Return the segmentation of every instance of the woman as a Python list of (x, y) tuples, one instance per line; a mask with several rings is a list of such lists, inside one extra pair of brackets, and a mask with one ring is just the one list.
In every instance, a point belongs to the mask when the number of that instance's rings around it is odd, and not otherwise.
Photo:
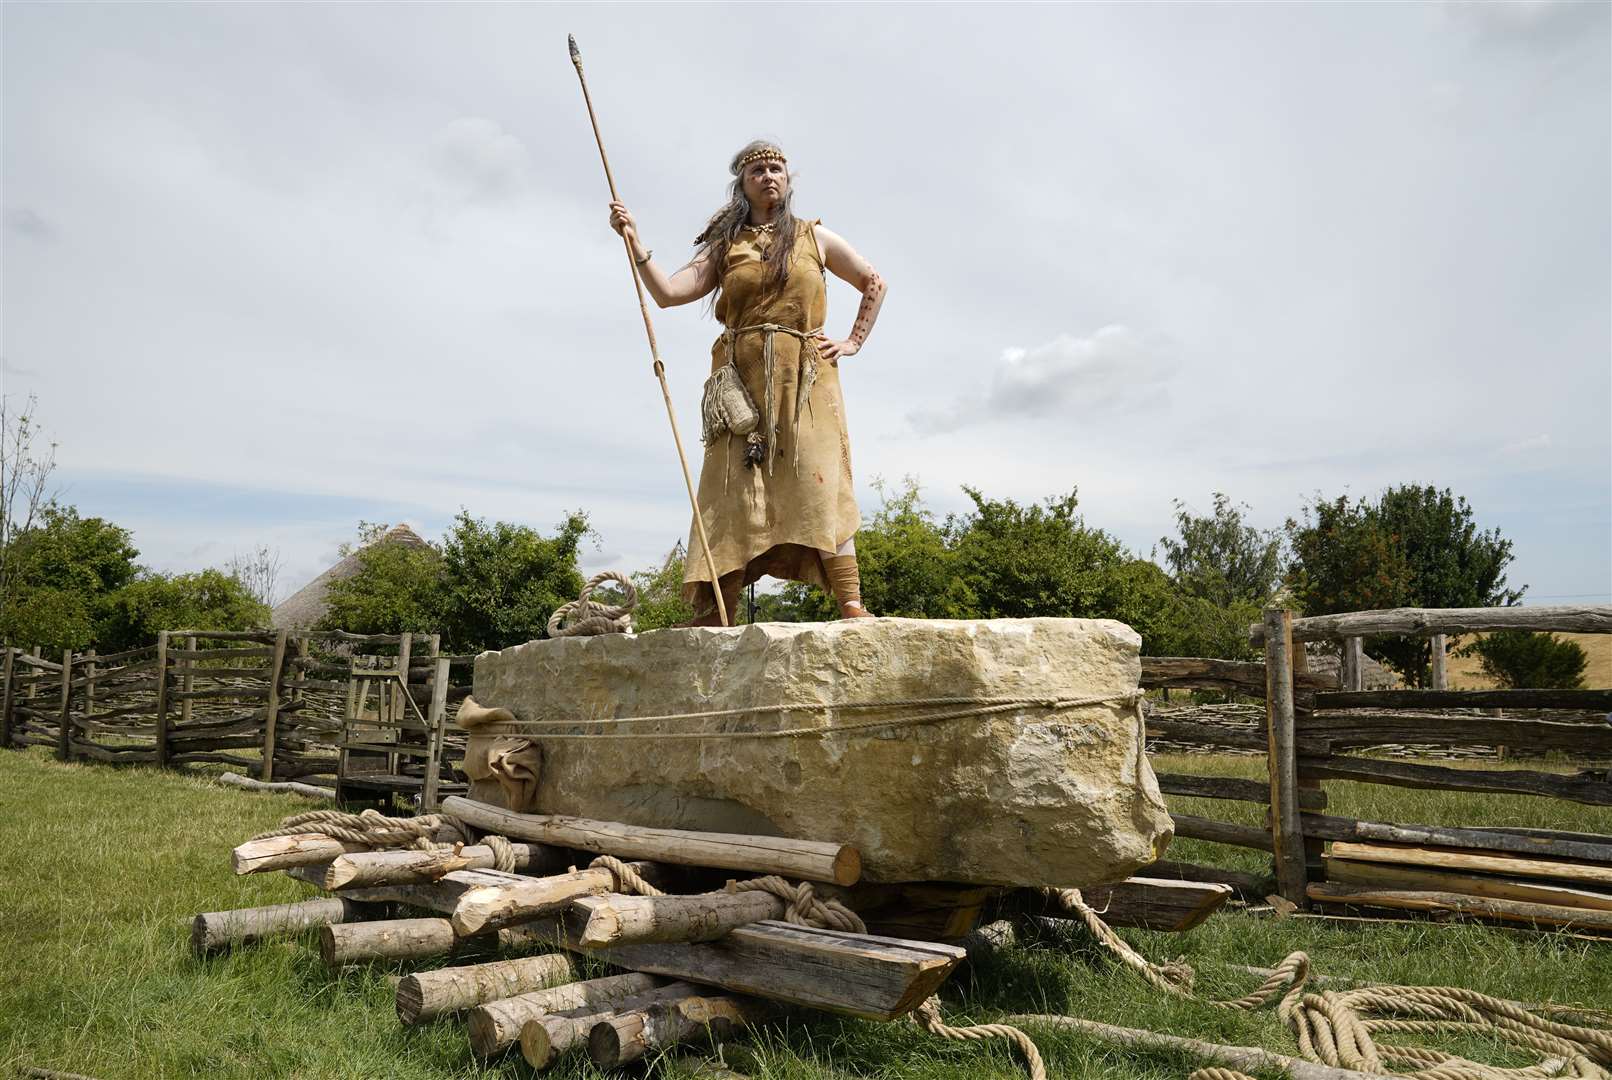
[[(697, 496), (720, 579), (725, 609), (732, 614), (742, 586), (767, 575), (810, 583), (831, 591), (842, 618), (871, 617), (862, 605), (853, 537), (861, 522), (853, 491), (848, 435), (837, 367), (841, 359), (859, 352), (873, 327), (887, 290), (885, 283), (846, 241), (817, 221), (797, 221), (791, 209), (792, 186), (785, 157), (777, 145), (756, 140), (734, 155), (728, 203), (714, 214), (696, 241), (698, 249), (693, 261), (668, 276), (640, 241), (635, 220), (622, 202), (610, 203), (610, 226), (629, 241), (643, 283), (661, 308), (685, 304), (713, 295), (713, 312), (726, 329), (714, 345), (704, 405), (706, 447)], [(823, 334), (826, 271), (859, 288), (863, 298), (847, 339), (832, 339)], [(696, 609), (695, 626), (720, 623), (706, 560), (692, 525), (683, 594)]]

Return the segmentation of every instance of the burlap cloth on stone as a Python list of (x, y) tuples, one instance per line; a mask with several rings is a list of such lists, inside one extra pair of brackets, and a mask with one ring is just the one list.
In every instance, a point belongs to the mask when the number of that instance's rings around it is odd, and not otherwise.
[[(477, 735), (477, 729), (488, 724), (513, 723), (516, 719), (508, 709), (483, 707), (470, 696), (462, 702), (457, 719), (458, 726), (470, 733), (463, 768), (471, 783), (471, 797), (496, 803), (516, 812), (525, 812), (534, 809), (542, 762), (542, 750), (532, 739), (521, 737)], [(495, 783), (499, 798), (492, 798)]]

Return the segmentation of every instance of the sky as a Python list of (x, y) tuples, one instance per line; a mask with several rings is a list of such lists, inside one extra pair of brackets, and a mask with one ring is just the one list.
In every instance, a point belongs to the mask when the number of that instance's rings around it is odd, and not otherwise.
[[(798, 216), (822, 219), (874, 264), (891, 290), (867, 347), (841, 365), (863, 516), (878, 508), (876, 482), (915, 477), (938, 514), (966, 509), (964, 486), (1028, 502), (1077, 489), (1085, 518), (1145, 556), (1172, 529), (1175, 499), (1202, 513), (1223, 490), (1261, 527), (1276, 527), (1317, 497), (1368, 496), (1403, 482), (1451, 487), (1516, 545), (1509, 580), (1535, 602), (1612, 601), (1612, 4), (1591, 3), (921, 5), (7, 4), (0, 7), (3, 54), (3, 394), (37, 398), (63, 500), (132, 529), (144, 563), (162, 571), (200, 570), (266, 543), (280, 552), (282, 595), (325, 569), (363, 521), (407, 524), (436, 539), (459, 510), (548, 530), (577, 508), (594, 524), (583, 569), (649, 567), (687, 533), (689, 507), (620, 242), (606, 226), (607, 190), (564, 37), (576, 34), (619, 189), (662, 265), (679, 266), (724, 193), (733, 151), (762, 135), (789, 153)], [(717, 328), (701, 304), (653, 313), (685, 441), (698, 454), (698, 395)], [(848, 334), (858, 296), (831, 281), (828, 332)]]

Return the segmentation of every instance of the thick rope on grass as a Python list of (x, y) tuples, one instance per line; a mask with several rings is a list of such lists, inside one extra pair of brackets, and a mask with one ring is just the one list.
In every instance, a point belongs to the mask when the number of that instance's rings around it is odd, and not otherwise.
[[(1258, 987), (1238, 999), (1205, 999), (1194, 994), (1192, 969), (1182, 964), (1159, 965), (1145, 958), (1115, 933), (1074, 889), (1046, 890), (1070, 915), (1075, 915), (1116, 958), (1160, 991), (1220, 1008), (1251, 1012), (1277, 999), (1277, 1014), (1294, 1034), (1302, 1058), (1325, 1066), (1387, 1076), (1406, 1076), (1421, 1080), (1612, 1080), (1612, 1025), (1597, 1027), (1551, 1020), (1550, 1015), (1597, 1021), (1596, 1011), (1549, 1006), (1532, 1009), (1460, 987), (1370, 986), (1338, 992), (1305, 993), (1312, 969), (1307, 953), (1291, 952)], [(1479, 1036), (1541, 1055), (1539, 1063), (1517, 1068), (1493, 1066), (1427, 1047), (1377, 1043), (1377, 1034), (1433, 1034)], [(1029, 1037), (1017, 1027), (1001, 1024), (952, 1029), (940, 1020), (938, 998), (930, 997), (914, 1014), (919, 1024), (936, 1036), (954, 1039), (1008, 1038), (1025, 1052), (1032, 1080), (1045, 1078), (1044, 1066)], [(1187, 1080), (1253, 1080), (1248, 1074), (1221, 1066), (1195, 1070)]]

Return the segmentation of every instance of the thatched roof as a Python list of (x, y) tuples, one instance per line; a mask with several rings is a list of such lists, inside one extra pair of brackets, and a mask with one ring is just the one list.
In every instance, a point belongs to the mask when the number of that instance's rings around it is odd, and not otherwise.
[[(353, 577), (361, 567), (359, 552), (355, 551), (339, 561), (278, 605), (272, 611), (271, 624), (274, 629), (302, 630), (311, 628), (325, 613), (328, 607), (326, 596), (330, 583)], [(376, 545), (396, 543), (412, 546), (426, 546), (426, 542), (406, 525), (396, 525), (372, 544)]]

